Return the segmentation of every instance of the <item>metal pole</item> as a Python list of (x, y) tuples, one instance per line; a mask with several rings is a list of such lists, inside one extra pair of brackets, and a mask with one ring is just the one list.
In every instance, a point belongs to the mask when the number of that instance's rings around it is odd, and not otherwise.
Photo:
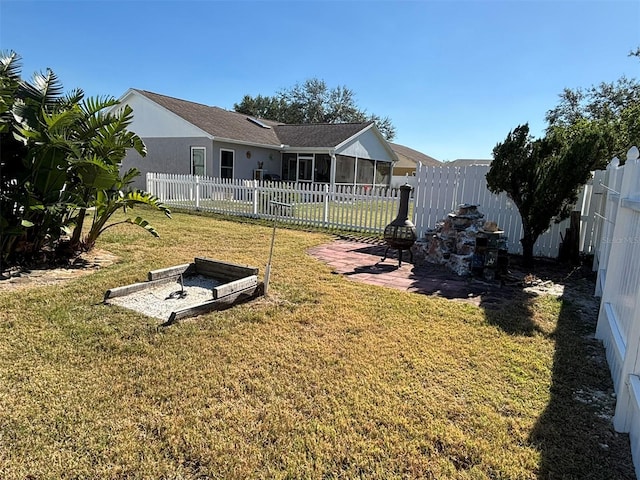
[[(4, 240), (2, 232), (0, 232), (0, 280), (5, 280), (10, 278), (10, 276), (6, 277), (3, 273), (3, 257), (4, 253), (3, 240)], [(2, 163), (0, 160), (0, 200), (1, 202), (4, 195), (3, 187), (2, 172)]]
[(278, 207), (275, 214), (274, 219), (270, 250), (268, 262), (265, 269), (264, 284), (264, 295), (268, 297), (268, 290), (270, 277), (271, 267), (271, 263), (273, 254), (275, 239), (276, 230), (278, 215), (281, 211), (282, 207), (286, 207), (290, 208), (293, 205), (275, 201), (271, 201), (270, 204)]

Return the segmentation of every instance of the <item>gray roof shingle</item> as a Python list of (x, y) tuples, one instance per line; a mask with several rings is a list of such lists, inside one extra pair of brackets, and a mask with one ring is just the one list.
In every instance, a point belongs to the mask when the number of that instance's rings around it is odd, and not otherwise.
[[(136, 91), (179, 116), (213, 136), (258, 144), (280, 146), (280, 142), (273, 128), (264, 128), (249, 120), (247, 115), (229, 111), (219, 108), (183, 100), (142, 90)], [(273, 127), (278, 123), (260, 119), (262, 123)]]
[(265, 145), (279, 146), (283, 144), (293, 147), (310, 147), (329, 148), (337, 146), (370, 125), (373, 122), (332, 124), (313, 124), (291, 125), (264, 119), (258, 120), (272, 128), (264, 128), (249, 119), (247, 115), (229, 111), (218, 107), (214, 107), (175, 98), (143, 90), (134, 90), (141, 94), (191, 123), (211, 135), (217, 137)]
[(293, 147), (315, 147), (328, 148), (335, 147), (364, 129), (369, 126), (372, 122), (365, 122), (363, 123), (318, 124), (278, 125), (274, 127), (277, 134), (283, 144)]

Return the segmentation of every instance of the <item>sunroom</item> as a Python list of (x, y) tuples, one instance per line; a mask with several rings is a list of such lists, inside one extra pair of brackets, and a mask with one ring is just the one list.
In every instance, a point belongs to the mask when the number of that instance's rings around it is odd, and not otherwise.
[(397, 156), (372, 122), (361, 124), (341, 124), (279, 125), (275, 127), (276, 132), (283, 143), (281, 172), (283, 180), (290, 181), (360, 186), (386, 186), (390, 185), (393, 162), (397, 161)]
[(378, 160), (345, 155), (326, 153), (292, 152), (283, 152), (282, 157), (282, 180), (289, 181), (336, 184), (340, 185), (371, 186), (388, 186), (391, 179), (392, 160)]

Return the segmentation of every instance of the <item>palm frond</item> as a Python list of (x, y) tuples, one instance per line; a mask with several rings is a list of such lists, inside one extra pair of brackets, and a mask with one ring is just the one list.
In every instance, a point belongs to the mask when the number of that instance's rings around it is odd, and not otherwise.
[(124, 199), (130, 207), (136, 204), (141, 204), (150, 206), (155, 208), (163, 212), (167, 217), (171, 218), (171, 214), (170, 209), (163, 204), (159, 198), (145, 191), (139, 190), (131, 191), (125, 193)]
[(76, 88), (67, 93), (60, 99), (60, 103), (61, 107), (66, 108), (79, 104), (84, 98), (84, 92), (81, 88)]
[(118, 168), (105, 163), (99, 158), (94, 156), (86, 159), (76, 160), (72, 162), (72, 169), (79, 178), (82, 184), (82, 187), (91, 190), (107, 190), (113, 188), (117, 188), (118, 178)]
[(44, 122), (50, 133), (62, 132), (75, 126), (81, 115), (81, 113), (78, 108), (71, 108), (55, 113), (45, 114), (43, 117)]
[(125, 221), (132, 224), (137, 225), (143, 228), (148, 232), (155, 237), (159, 237), (160, 236), (156, 229), (151, 225), (150, 225), (148, 221), (139, 216), (135, 218), (129, 218)]
[(30, 82), (21, 81), (20, 95), (27, 103), (31, 103), (38, 106), (41, 110), (50, 110), (60, 104), (63, 92), (63, 87), (55, 73), (50, 68), (43, 72), (35, 72)]
[(96, 114), (101, 111), (114, 106), (118, 105), (118, 100), (111, 96), (105, 95), (103, 96), (96, 96), (87, 98), (82, 102), (82, 106), (87, 115), (91, 116)]
[(20, 79), (22, 65), (21, 64), (21, 57), (16, 52), (12, 51), (0, 51), (0, 77), (4, 77), (14, 81), (19, 81)]

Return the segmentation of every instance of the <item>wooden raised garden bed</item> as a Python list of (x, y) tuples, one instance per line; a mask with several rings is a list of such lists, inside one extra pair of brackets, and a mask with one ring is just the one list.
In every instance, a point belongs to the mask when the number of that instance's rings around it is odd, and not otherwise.
[(147, 281), (114, 288), (107, 290), (103, 302), (122, 306), (165, 321), (167, 325), (181, 319), (216, 310), (221, 310), (263, 295), (264, 291), (264, 284), (258, 281), (258, 268), (230, 263), (196, 256), (194, 262), (148, 272)]

